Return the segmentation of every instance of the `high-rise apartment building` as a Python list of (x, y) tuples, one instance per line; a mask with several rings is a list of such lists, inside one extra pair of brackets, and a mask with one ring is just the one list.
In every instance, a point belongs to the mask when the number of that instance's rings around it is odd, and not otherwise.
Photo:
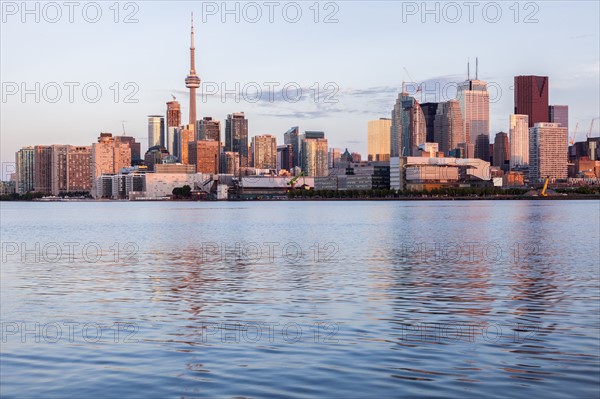
[(221, 124), (219, 120), (215, 120), (211, 117), (204, 117), (204, 118), (196, 122), (196, 140), (212, 140), (220, 142), (221, 140), (220, 131), (221, 133)]
[(368, 121), (368, 160), (377, 161), (389, 161), (390, 157), (390, 139), (391, 119), (387, 118), (381, 118), (378, 120), (374, 120)]
[(164, 117), (160, 115), (148, 115), (148, 148), (160, 145), (160, 146), (164, 146)]
[(219, 141), (211, 140), (199, 140), (197, 141), (193, 141), (188, 144), (189, 148), (189, 164), (196, 164), (196, 172), (210, 174), (219, 174), (219, 161), (220, 145)]
[(52, 155), (51, 172), (51, 194), (56, 195), (68, 191), (68, 151), (69, 145), (52, 145), (51, 148)]
[(67, 192), (87, 192), (91, 191), (92, 182), (91, 179), (91, 146), (68, 146), (67, 153)]
[(240, 163), (239, 158), (239, 154), (236, 152), (232, 152), (226, 151), (221, 154), (220, 169), (220, 173), (225, 174), (229, 174), (238, 175), (239, 171), (239, 165)]
[(34, 191), (34, 147), (22, 147), (16, 154), (16, 192), (20, 194), (24, 194), (28, 192)]
[(137, 142), (134, 137), (130, 136), (120, 135), (122, 136), (113, 136), (116, 143), (122, 143), (126, 144), (130, 147), (131, 151), (131, 156), (132, 164), (135, 162), (141, 161), (142, 157), (141, 156), (141, 144)]
[(562, 127), (568, 127), (568, 105), (549, 105), (549, 114), (548, 121), (551, 123), (560, 123)]
[(252, 146), (253, 164), (256, 169), (270, 169), (277, 170), (277, 149), (276, 138), (271, 135), (259, 135), (252, 138)]
[(225, 130), (225, 151), (236, 152), (240, 153), (240, 166), (244, 167), (248, 166), (248, 121), (245, 117), (243, 112), (235, 113), (227, 115)]
[(194, 141), (194, 126), (189, 124), (184, 128), (178, 130), (179, 146), (178, 144), (179, 155), (179, 159), (182, 164), (194, 164), (190, 160), (188, 152), (189, 148), (189, 143)]
[(510, 168), (513, 169), (523, 167), (528, 167), (529, 163), (529, 127), (528, 115), (512, 114), (510, 116), (510, 128), (509, 132), (510, 136)]
[(42, 193), (51, 193), (52, 189), (52, 147), (49, 146), (38, 145), (34, 147), (34, 191)]
[(304, 138), (301, 143), (302, 167), (303, 172), (308, 176), (312, 176), (319, 177), (328, 175), (328, 141), (324, 138)]
[(118, 173), (120, 169), (131, 165), (131, 150), (128, 144), (120, 142), (115, 140), (111, 133), (101, 133), (97, 143), (93, 143), (91, 147), (91, 160), (90, 171), (92, 182), (92, 195), (95, 196), (97, 187), (96, 188), (97, 178), (103, 174), (114, 174)]
[(167, 129), (171, 127), (176, 128), (181, 126), (181, 108), (180, 103), (175, 100), (175, 97), (173, 100), (166, 103), (167, 107), (166, 120), (166, 125)]
[(558, 123), (537, 123), (529, 130), (529, 176), (531, 181), (539, 181), (547, 177), (551, 179), (563, 179), (567, 178), (568, 170), (568, 147), (567, 143), (568, 137), (568, 129), (562, 126)]
[(438, 104), (434, 124), (434, 137), (431, 142), (439, 143), (439, 151), (443, 152), (445, 155), (449, 155), (449, 152), (457, 148), (460, 143), (465, 143), (466, 139), (459, 100), (452, 100)]
[(549, 81), (547, 76), (539, 76), (529, 75), (527, 76), (514, 76), (514, 114), (528, 115), (529, 127), (533, 127), (536, 123), (549, 122)]

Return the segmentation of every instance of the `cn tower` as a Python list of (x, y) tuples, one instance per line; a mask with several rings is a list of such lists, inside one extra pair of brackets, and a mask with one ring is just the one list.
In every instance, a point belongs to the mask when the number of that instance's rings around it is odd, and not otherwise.
[(189, 120), (189, 124), (195, 127), (196, 117), (196, 89), (200, 87), (200, 78), (197, 76), (195, 68), (195, 57), (193, 13), (191, 15), (191, 36), (190, 59), (190, 71), (188, 75), (185, 80), (186, 86), (190, 91), (190, 101)]

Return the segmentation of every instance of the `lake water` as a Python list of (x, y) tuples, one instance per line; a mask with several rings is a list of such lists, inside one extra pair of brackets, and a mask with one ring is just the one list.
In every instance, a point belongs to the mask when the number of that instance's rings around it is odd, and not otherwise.
[(598, 398), (600, 379), (600, 207), (598, 201), (428, 201), (418, 202), (246, 202), (232, 203), (150, 202), (1, 203), (1, 397), (67, 397), (347, 397), (488, 397)]

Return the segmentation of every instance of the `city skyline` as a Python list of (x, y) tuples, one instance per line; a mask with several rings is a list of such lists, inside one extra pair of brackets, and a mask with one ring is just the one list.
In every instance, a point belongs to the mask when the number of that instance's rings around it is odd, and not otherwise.
[[(433, 87), (433, 80), (426, 79), (437, 76), (436, 81), (460, 83), (465, 80), (467, 59), (480, 55), (479, 77), (504, 89), (501, 98), (490, 104), (490, 135), (509, 130), (509, 116), (512, 112), (513, 93), (504, 94), (515, 75), (530, 74), (550, 76), (551, 85), (550, 104), (569, 104), (570, 133), (578, 120), (584, 127), (588, 125), (598, 107), (597, 55), (591, 54), (585, 67), (573, 63), (564, 71), (553, 72), (543, 60), (543, 51), (522, 58), (530, 66), (508, 66), (511, 72), (499, 69), (494, 56), (489, 53), (481, 45), (448, 55), (449, 63), (443, 68), (432, 64), (426, 51), (414, 60), (400, 60), (400, 64), (394, 66), (394, 59), (372, 66), (373, 74), (363, 75), (358, 89), (353, 89), (347, 71), (332, 79), (331, 69), (335, 62), (323, 65), (322, 72), (282, 74), (276, 67), (280, 62), (263, 62), (261, 68), (254, 62), (247, 68), (238, 68), (239, 82), (269, 82), (267, 72), (274, 78), (270, 81), (296, 82), (303, 87), (310, 87), (311, 80), (319, 83), (322, 91), (325, 84), (332, 81), (338, 85), (337, 104), (316, 104), (310, 100), (288, 103), (281, 101), (255, 103), (228, 101), (222, 103), (214, 96), (204, 98), (199, 92), (197, 120), (207, 115), (224, 122), (228, 113), (245, 112), (250, 121), (248, 135), (273, 134), (281, 144), (284, 132), (291, 126), (300, 126), (300, 130), (322, 130), (326, 132), (331, 146), (350, 149), (367, 155), (367, 124), (369, 120), (388, 117), (399, 92), (401, 80), (411, 81), (408, 71), (418, 81), (426, 81), (425, 87)], [(170, 44), (165, 50), (166, 64), (139, 71), (137, 82), (140, 89), (137, 103), (106, 103), (111, 83), (100, 83), (102, 79), (79, 79), (83, 82), (98, 81), (104, 89), (104, 96), (98, 104), (59, 102), (50, 106), (42, 101), (39, 105), (32, 100), (22, 103), (11, 97), (3, 103), (2, 138), (2, 162), (14, 162), (14, 154), (20, 148), (28, 145), (69, 143), (75, 145), (87, 145), (102, 131), (120, 135), (124, 124), (127, 135), (135, 136), (146, 150), (147, 114), (165, 114), (165, 104), (172, 93), (180, 101), (183, 115), (189, 114), (187, 90), (181, 82), (181, 74), (186, 73), (182, 63), (190, 63), (183, 55), (190, 45), (178, 34), (185, 28), (189, 36), (189, 25), (182, 23), (184, 12), (189, 19), (190, 8), (178, 7), (165, 13), (164, 18), (178, 17), (179, 22), (158, 41), (168, 40)], [(228, 82), (226, 89), (233, 89), (232, 72), (227, 57), (215, 56), (215, 45), (226, 47), (230, 40), (227, 35), (220, 35), (224, 27), (236, 33), (241, 27), (250, 32), (247, 36), (253, 38), (270, 33), (270, 28), (281, 28), (284, 23), (288, 28), (283, 37), (301, 27), (311, 27), (307, 33), (339, 30), (346, 32), (354, 20), (360, 5), (340, 3), (337, 24), (320, 24), (302, 20), (296, 25), (278, 21), (273, 24), (225, 23), (208, 18), (206, 23), (198, 23), (196, 46), (199, 56), (198, 74), (204, 82)], [(144, 3), (138, 16), (140, 22), (126, 26), (107, 22), (91, 28), (106, 33), (107, 39), (114, 33), (105, 30), (112, 27), (117, 32), (142, 30), (143, 48), (154, 39), (143, 21), (152, 21), (156, 18), (151, 5)], [(31, 69), (15, 62), (8, 68), (3, 67), (4, 81), (31, 82), (27, 77)], [(82, 110), (82, 117), (95, 109), (100, 109), (83, 125), (72, 126), (62, 123), (58, 129), (56, 119)], [(560, 5), (545, 5), (540, 15), (551, 21), (559, 10), (585, 17), (581, 9), (565, 9)], [(25, 112), (41, 111), (41, 118), (24, 125), (14, 121)], [(107, 78), (116, 71), (97, 76), (124, 86), (132, 75), (120, 71), (121, 80)], [(311, 51), (299, 43), (296, 54), (323, 54), (323, 48), (316, 46)], [(3, 23), (3, 30), (17, 32), (28, 24)], [(78, 79), (47, 79), (51, 67), (41, 73), (38, 81), (73, 81)], [(9, 41), (2, 39), (2, 54), (9, 55), (15, 50)], [(131, 55), (120, 60), (117, 64), (133, 62), (137, 66), (136, 51), (130, 49)], [(248, 50), (240, 45), (240, 56), (256, 62), (256, 56), (248, 57)], [(581, 37), (572, 39), (573, 43), (596, 39), (583, 33)], [(511, 21), (499, 21), (504, 25), (510, 22), (517, 32), (527, 28)], [(128, 40), (122, 40), (113, 50), (122, 51)], [(59, 36), (69, 32), (67, 28), (61, 26), (55, 30)], [(377, 82), (376, 74), (383, 71), (385, 82)], [(64, 68), (60, 75), (67, 76), (76, 69)], [(437, 100), (428, 98), (417, 95), (420, 103)], [(158, 89), (160, 85), (170, 81), (170, 88)], [(248, 39), (242, 35), (236, 38), (242, 44)], [(458, 29), (476, 25), (458, 24)], [(583, 80), (586, 87), (575, 89)], [(410, 20), (404, 26), (414, 25), (416, 21)], [(434, 31), (444, 24), (433, 24)], [(564, 49), (572, 52), (577, 45)], [(44, 23), (34, 26), (34, 33)], [(121, 87), (121, 97), (128, 92)], [(598, 136), (597, 126), (592, 135)], [(288, 108), (287, 114), (278, 111)], [(265, 110), (276, 112), (265, 115)], [(25, 32), (25, 39), (32, 36)], [(541, 18), (539, 24), (547, 23)], [(306, 62), (300, 57), (300, 64)]]

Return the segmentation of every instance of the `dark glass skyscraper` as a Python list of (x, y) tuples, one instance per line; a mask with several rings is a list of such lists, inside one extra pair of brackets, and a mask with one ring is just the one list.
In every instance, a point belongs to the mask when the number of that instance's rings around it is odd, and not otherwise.
[(562, 127), (568, 127), (568, 105), (550, 105), (548, 110), (549, 112), (549, 123), (560, 123)]
[(291, 168), (293, 168), (300, 165), (300, 141), (301, 139), (298, 125), (287, 130), (284, 134), (284, 144), (289, 144), (292, 148), (292, 164)]
[(515, 110), (514, 114), (519, 114), (528, 115), (529, 127), (533, 127), (535, 123), (548, 122), (549, 120), (548, 102), (549, 84), (548, 77), (544, 76), (515, 76), (514, 81), (514, 105)]
[(243, 112), (237, 113), (229, 114), (226, 119), (225, 136), (226, 141), (225, 144), (225, 151), (236, 152), (240, 154), (240, 167), (248, 167), (248, 121), (245, 117)]
[(438, 103), (424, 103), (420, 105), (422, 110), (425, 118), (426, 134), (426, 142), (434, 142), (434, 127), (436, 112), (437, 114)]

